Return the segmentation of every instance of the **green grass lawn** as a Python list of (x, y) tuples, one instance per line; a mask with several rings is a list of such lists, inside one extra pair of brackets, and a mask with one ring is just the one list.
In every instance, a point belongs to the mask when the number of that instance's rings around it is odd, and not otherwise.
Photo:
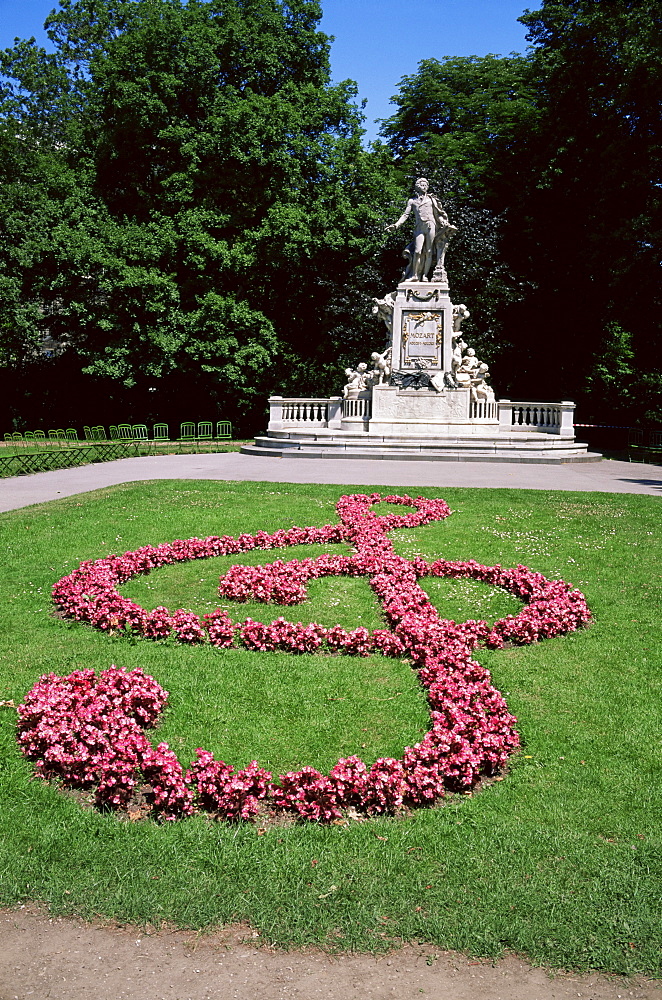
[[(510, 949), (551, 966), (659, 975), (661, 948), (660, 641), (660, 500), (646, 496), (503, 490), (422, 490), (446, 498), (455, 512), (448, 520), (391, 535), (400, 554), (528, 566), (551, 578), (562, 577), (585, 592), (595, 620), (586, 630), (528, 647), (478, 652), (517, 718), (522, 745), (507, 774), (472, 795), (449, 797), (438, 807), (398, 819), (376, 819), (344, 826), (222, 824), (201, 816), (175, 823), (132, 822), (96, 812), (74, 797), (33, 779), (15, 744), (15, 709), (0, 707), (0, 905), (42, 900), (55, 912), (199, 928), (238, 920), (249, 922), (265, 940), (281, 946), (316, 945), (331, 949), (380, 949), (407, 939), (492, 957)], [(0, 515), (4, 557), (0, 638), (0, 701), (19, 702), (42, 673), (111, 665), (144, 668), (170, 692), (169, 706), (155, 738), (167, 739), (186, 765), (200, 745), (238, 767), (254, 759), (277, 773), (307, 764), (326, 770), (341, 756), (358, 752), (368, 763), (383, 755), (397, 756), (427, 728), (426, 702), (407, 663), (389, 659), (251, 653), (111, 636), (53, 617), (49, 588), (82, 560), (180, 538), (337, 522), (334, 504), (342, 492), (369, 492), (363, 487), (177, 481), (129, 484)], [(259, 563), (347, 549), (339, 545), (288, 549), (167, 567), (126, 584), (122, 592), (146, 607), (229, 608), (234, 618), (276, 618), (378, 628), (382, 622), (378, 604), (364, 579), (328, 578), (312, 582), (307, 603), (289, 608), (217, 601), (217, 577), (235, 561)], [(424, 586), (445, 617), (495, 619), (520, 607), (515, 598), (476, 582), (425, 579)]]

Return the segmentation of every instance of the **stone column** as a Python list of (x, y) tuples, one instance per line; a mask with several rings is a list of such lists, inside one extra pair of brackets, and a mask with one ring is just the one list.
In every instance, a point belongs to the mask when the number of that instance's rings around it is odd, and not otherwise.
[(560, 411), (560, 419), (559, 436), (567, 438), (574, 438), (574, 417), (575, 403), (571, 401), (562, 401), (559, 405)]
[(342, 411), (342, 397), (334, 396), (336, 397), (330, 397), (328, 403), (328, 423), (327, 425), (329, 429), (341, 429)]
[(282, 409), (283, 397), (279, 396), (274, 396), (269, 398), (270, 416), (268, 426), (268, 430), (280, 430), (283, 428)]
[(499, 411), (499, 427), (500, 433), (508, 433), (512, 428), (512, 402), (508, 399), (500, 399), (498, 403)]

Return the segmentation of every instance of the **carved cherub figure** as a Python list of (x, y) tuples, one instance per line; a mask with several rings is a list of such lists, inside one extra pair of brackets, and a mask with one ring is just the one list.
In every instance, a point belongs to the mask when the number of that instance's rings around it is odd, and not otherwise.
[(350, 391), (359, 389), (361, 377), (359, 372), (347, 367), (345, 370), (345, 374), (348, 380), (343, 389), (343, 395), (346, 399)]
[(471, 383), (471, 398), (476, 402), (493, 402), (495, 398), (494, 392), (490, 385), (486, 381), (489, 376), (489, 369), (487, 363), (481, 363), (477, 369)]
[(377, 384), (381, 384), (389, 378), (391, 373), (391, 348), (389, 347), (382, 355), (375, 351), (370, 355), (374, 366), (373, 375), (373, 379)]
[(356, 370), (349, 368), (345, 368), (345, 374), (348, 379), (348, 381), (343, 388), (343, 395), (346, 399), (350, 391), (363, 391), (366, 387), (366, 375), (368, 367), (366, 363), (359, 363)]
[(460, 331), (462, 322), (470, 317), (470, 313), (465, 304), (461, 303), (453, 306), (453, 333), (459, 333)]
[(466, 350), (467, 346), (460, 335), (459, 335), (452, 338), (453, 347), (451, 359), (451, 369), (454, 375), (460, 367), (462, 360), (464, 350)]
[(457, 382), (463, 387), (468, 387), (471, 383), (474, 375), (480, 364), (479, 360), (475, 357), (475, 350), (472, 348), (468, 348), (454, 374)]
[(395, 298), (395, 293), (388, 293), (383, 299), (373, 298), (372, 314), (378, 316), (384, 323), (388, 331), (389, 339), (392, 337), (392, 326)]

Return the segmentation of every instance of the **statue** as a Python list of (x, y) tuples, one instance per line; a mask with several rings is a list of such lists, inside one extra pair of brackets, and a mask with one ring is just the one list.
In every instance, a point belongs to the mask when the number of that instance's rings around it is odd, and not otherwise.
[(467, 348), (467, 346), (459, 332), (457, 335), (452, 337), (452, 343), (453, 347), (451, 361), (451, 371), (454, 378), (462, 363), (463, 353)]
[(453, 353), (453, 367), (452, 376), (455, 382), (455, 387), (470, 389), (471, 399), (475, 402), (493, 402), (495, 397), (492, 389), (486, 381), (489, 376), (489, 369), (487, 364), (479, 361), (473, 348), (467, 349), (459, 364), (457, 364), (457, 351), (465, 346), (458, 335), (453, 341), (458, 343)]
[(453, 333), (460, 333), (462, 322), (470, 317), (470, 313), (465, 304), (461, 303), (453, 306)]
[(359, 390), (360, 377), (359, 373), (350, 368), (345, 368), (345, 375), (348, 380), (343, 389), (343, 397), (347, 397), (350, 391)]
[(481, 364), (476, 356), (474, 348), (468, 348), (460, 363), (454, 373), (457, 381), (462, 387), (470, 385), (473, 377)]
[(494, 402), (495, 395), (493, 390), (486, 380), (489, 376), (488, 364), (481, 363), (473, 376), (470, 388), (471, 397), (474, 402)]
[(343, 395), (346, 399), (350, 393), (357, 393), (366, 389), (366, 375), (368, 367), (366, 363), (360, 363), (355, 370), (348, 368), (344, 369), (348, 381), (343, 388)]
[(404, 212), (397, 222), (388, 226), (387, 230), (399, 228), (413, 211), (415, 220), (414, 238), (405, 251), (409, 261), (403, 277), (405, 281), (429, 281), (428, 273), (434, 264), (433, 281), (446, 281), (444, 262), (446, 247), (453, 233), (457, 232), (457, 228), (451, 225), (441, 203), (437, 197), (428, 193), (429, 184), (426, 178), (419, 178), (415, 185), (415, 195), (409, 199)]
[(377, 352), (372, 352), (371, 357), (374, 367), (372, 378), (373, 384), (381, 384), (389, 379), (391, 372), (391, 348), (389, 347), (382, 355)]
[[(465, 303), (451, 304), (444, 266), (444, 256), (449, 240), (458, 229), (451, 224), (438, 197), (430, 192), (427, 179), (419, 176), (402, 216), (386, 230), (398, 230), (412, 215), (415, 223), (413, 239), (407, 248), (408, 266), (403, 277), (404, 285), (429, 281), (433, 287), (401, 287), (381, 298), (372, 298), (372, 314), (383, 321), (389, 333), (389, 341), (383, 353), (373, 352), (371, 356), (372, 368), (358, 384), (355, 380), (347, 384), (345, 394), (363, 390), (366, 396), (376, 387), (389, 385), (400, 389), (434, 391), (444, 397), (439, 408), (464, 406), (459, 396), (445, 395), (448, 390), (464, 391), (473, 403), (494, 402), (494, 393), (488, 384), (489, 370), (463, 338), (462, 325), (471, 315)], [(386, 395), (378, 392), (379, 400), (372, 400), (377, 409), (388, 400)], [(397, 370), (400, 362), (404, 370)]]
[(373, 298), (372, 301), (374, 304), (372, 308), (372, 314), (378, 316), (385, 324), (388, 332), (389, 342), (392, 338), (392, 327), (394, 306), (396, 294), (392, 292), (386, 295), (383, 299)]

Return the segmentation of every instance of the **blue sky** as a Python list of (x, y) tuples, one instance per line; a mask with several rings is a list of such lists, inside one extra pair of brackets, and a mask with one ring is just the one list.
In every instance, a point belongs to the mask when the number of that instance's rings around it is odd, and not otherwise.
[[(367, 99), (366, 114), (367, 138), (374, 138), (378, 132), (373, 120), (390, 116), (394, 109), (389, 103), (402, 77), (414, 73), (421, 59), (460, 55), (506, 54), (526, 51), (525, 28), (516, 21), (528, 4), (519, 0), (322, 0), (324, 15), (321, 26), (326, 33), (336, 37), (331, 50), (333, 80), (354, 79), (359, 86), (359, 99)], [(14, 37), (45, 39), (42, 27), (46, 16), (55, 5), (54, 0), (0, 0), (0, 49), (12, 45)], [(531, 0), (530, 9), (538, 9), (539, 4)]]

